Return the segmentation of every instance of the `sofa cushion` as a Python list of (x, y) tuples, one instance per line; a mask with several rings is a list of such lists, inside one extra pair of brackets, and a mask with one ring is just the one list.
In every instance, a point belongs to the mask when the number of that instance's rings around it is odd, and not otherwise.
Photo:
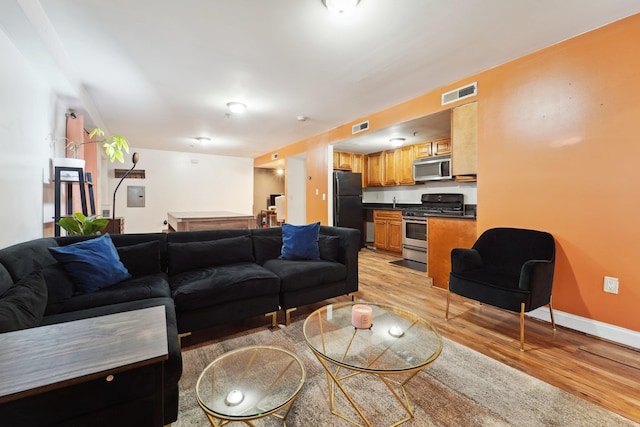
[(109, 305), (152, 298), (165, 297), (170, 297), (171, 294), (166, 274), (162, 273), (138, 277), (123, 281), (113, 285), (88, 294), (78, 294), (67, 300), (60, 306), (58, 312), (66, 312), (87, 309)]
[(320, 235), (318, 242), (320, 259), (328, 261), (337, 262), (339, 261), (340, 239), (338, 236), (324, 236)]
[(160, 241), (155, 241), (145, 242), (127, 246), (121, 246), (116, 248), (121, 262), (133, 277), (145, 276), (146, 275), (161, 273)]
[(114, 284), (132, 277), (119, 259), (117, 251), (111, 240), (110, 236), (107, 234), (100, 237), (61, 247), (52, 247), (48, 249), (56, 259), (61, 262), (76, 286), (77, 291), (81, 293), (89, 293)]
[(280, 279), (280, 288), (282, 292), (294, 291), (326, 284), (345, 280), (347, 276), (347, 269), (344, 264), (321, 260), (310, 260), (309, 261), (272, 259), (265, 262), (264, 267), (277, 275)]
[(254, 263), (240, 263), (189, 271), (170, 277), (170, 284), (177, 311), (182, 311), (211, 306), (234, 300), (240, 300), (270, 294), (277, 294), (280, 288), (278, 276), (266, 269)]
[(320, 223), (316, 223), (305, 225), (292, 225), (285, 222), (282, 226), (282, 239), (283, 243), (280, 258), (288, 260), (316, 260), (320, 259), (318, 244), (318, 238)]
[(45, 315), (53, 314), (61, 311), (62, 308), (65, 302), (71, 298), (75, 292), (75, 287), (73, 282), (64, 267), (61, 263), (56, 263), (41, 270), (47, 287), (48, 292), (47, 307), (46, 305)]
[(182, 243), (168, 242), (169, 262), (169, 275), (175, 275), (187, 271), (227, 264), (247, 262), (255, 262), (253, 254), (253, 248), (250, 235), (237, 237), (225, 238), (215, 240), (187, 242)]
[(49, 247), (57, 246), (57, 241), (53, 238), (42, 238), (16, 244), (0, 250), (0, 262), (6, 269), (11, 276), (14, 284), (32, 272), (56, 263), (56, 260), (49, 251)]
[(255, 261), (262, 266), (268, 259), (276, 259), (281, 255), (282, 243), (282, 238), (277, 236), (252, 236)]
[[(253, 242), (254, 254), (257, 264), (263, 265), (268, 259), (276, 259), (281, 255), (282, 247), (282, 238), (278, 236), (253, 236)], [(318, 246), (320, 259), (335, 262), (339, 261), (340, 238), (337, 236), (328, 236), (320, 235), (318, 241)]]
[(14, 281), (13, 280), (7, 269), (1, 264), (0, 265), (0, 297), (13, 286)]
[(47, 288), (41, 272), (37, 271), (26, 276), (8, 290), (4, 294), (0, 300), (0, 333), (7, 332), (39, 326), (42, 321), (47, 301)]

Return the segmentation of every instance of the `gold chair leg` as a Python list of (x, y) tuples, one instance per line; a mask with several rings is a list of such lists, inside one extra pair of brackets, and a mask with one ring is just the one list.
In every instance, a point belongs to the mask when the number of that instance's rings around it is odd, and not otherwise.
[(296, 310), (296, 308), (290, 308), (285, 310), (285, 325), (289, 326), (290, 322), (290, 313)]
[(270, 327), (271, 329), (276, 328), (277, 324), (277, 311), (273, 311), (265, 314), (265, 317), (271, 316), (271, 323)]
[(552, 327), (555, 332), (556, 328), (553, 312), (552, 306), (552, 302), (551, 297), (548, 305), (549, 307), (551, 321)]
[(446, 305), (445, 318), (447, 321), (448, 319), (449, 310), (450, 300), (450, 291), (447, 291)]
[(524, 351), (524, 324), (525, 308), (525, 304), (521, 302), (520, 322), (520, 351)]

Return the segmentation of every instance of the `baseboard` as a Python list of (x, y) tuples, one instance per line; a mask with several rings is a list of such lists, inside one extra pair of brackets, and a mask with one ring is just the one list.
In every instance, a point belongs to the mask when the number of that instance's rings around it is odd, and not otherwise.
[[(554, 310), (554, 317), (556, 324), (591, 335), (614, 342), (638, 349), (640, 349), (640, 332), (635, 331), (598, 321), (556, 310)], [(545, 306), (531, 311), (526, 315), (549, 322), (550, 320), (549, 308)]]

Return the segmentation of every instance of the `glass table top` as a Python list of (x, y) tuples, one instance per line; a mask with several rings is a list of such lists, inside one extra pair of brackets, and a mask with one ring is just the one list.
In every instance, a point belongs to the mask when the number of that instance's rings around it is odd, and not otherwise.
[(267, 346), (252, 346), (242, 348), (226, 353), (215, 360), (204, 369), (199, 378), (196, 387), (197, 398), (200, 406), (215, 417), (230, 420), (252, 419), (265, 416), (278, 411), (285, 406), (297, 396), (305, 381), (305, 369), (299, 358), (288, 351), (280, 348)]
[[(325, 306), (315, 311), (305, 320), (303, 328), (305, 339), (313, 352), (337, 365), (363, 372), (386, 373), (400, 373), (419, 370), (430, 364), (439, 356), (442, 349), (442, 339), (432, 324), (413, 313), (395, 306), (373, 303), (351, 302)], [(372, 310), (371, 329), (357, 329), (352, 324), (352, 307), (357, 304), (369, 306)]]

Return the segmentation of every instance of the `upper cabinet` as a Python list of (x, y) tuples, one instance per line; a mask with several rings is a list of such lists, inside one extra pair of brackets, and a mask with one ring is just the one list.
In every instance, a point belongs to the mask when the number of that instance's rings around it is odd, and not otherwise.
[(383, 186), (393, 186), (398, 185), (397, 176), (398, 169), (398, 165), (396, 153), (396, 150), (386, 150), (383, 155), (383, 162), (384, 166), (382, 171), (383, 173)]
[(398, 185), (411, 185), (415, 184), (413, 177), (413, 171), (414, 153), (415, 151), (414, 146), (406, 146), (396, 150), (396, 163), (397, 167), (396, 174), (396, 181)]
[(452, 114), (452, 174), (456, 180), (475, 180), (477, 175), (477, 135), (478, 137), (477, 103), (473, 102), (453, 109)]
[(367, 155), (367, 186), (383, 186), (383, 176), (384, 156), (384, 152), (379, 152)]

